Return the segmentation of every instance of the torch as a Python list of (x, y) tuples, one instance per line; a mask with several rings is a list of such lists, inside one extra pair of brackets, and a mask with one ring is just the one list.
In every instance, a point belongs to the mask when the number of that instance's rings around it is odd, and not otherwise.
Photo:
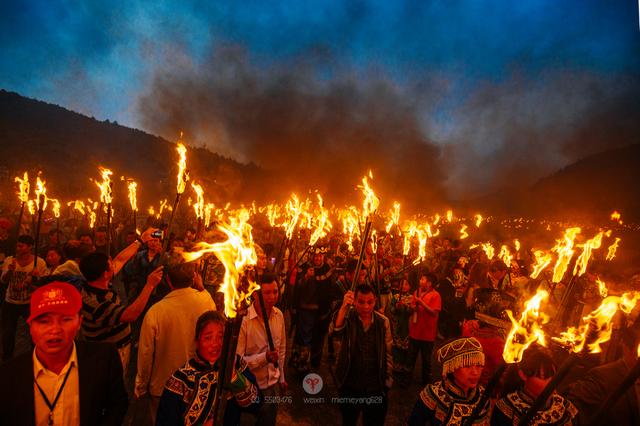
[(561, 344), (569, 346), (572, 352), (558, 369), (555, 375), (525, 414), (519, 423), (525, 425), (532, 420), (536, 413), (545, 403), (553, 391), (557, 388), (579, 359), (581, 354), (590, 353), (594, 354), (602, 351), (600, 345), (610, 339), (612, 331), (612, 321), (613, 317), (619, 309), (628, 314), (632, 311), (640, 297), (640, 292), (629, 292), (619, 296), (610, 296), (604, 299), (600, 306), (583, 319), (583, 325), (577, 330), (573, 328), (561, 333), (561, 337), (552, 339)]
[(128, 195), (130, 204), (132, 211), (133, 220), (134, 228), (136, 235), (138, 234), (137, 225), (137, 209), (138, 211), (137, 202), (137, 183), (130, 178), (128, 181)]
[(237, 220), (231, 221), (232, 225), (219, 224), (217, 228), (227, 236), (227, 241), (211, 244), (199, 241), (195, 246), (196, 251), (181, 253), (186, 262), (195, 260), (207, 253), (214, 253), (225, 267), (225, 274), (220, 289), (224, 296), (225, 304), (224, 309), (227, 317), (227, 321), (223, 338), (222, 357), (218, 360), (219, 364), (216, 396), (212, 410), (214, 424), (220, 424), (218, 417), (218, 412), (224, 412), (221, 408), (222, 403), (226, 400), (223, 396), (223, 388), (230, 379), (232, 370), (234, 366), (239, 333), (243, 317), (246, 313), (250, 295), (260, 287), (246, 273), (248, 267), (257, 263), (257, 257), (251, 233), (251, 227), (247, 222), (249, 214), (245, 208), (239, 212)]
[[(110, 256), (111, 236), (111, 223), (112, 201), (112, 184), (110, 176), (112, 175), (112, 171), (102, 167), (98, 167), (102, 178), (102, 182), (96, 184), (100, 190), (101, 194), (101, 205), (106, 206), (106, 225), (107, 231), (106, 252), (107, 256)], [(101, 206), (100, 210), (102, 210)]]
[(302, 212), (302, 204), (295, 193), (292, 194), (290, 199), (285, 206), (286, 210), (287, 219), (284, 223), (283, 226), (285, 230), (285, 234), (282, 241), (274, 265), (273, 263), (272, 272), (278, 273), (282, 261), (287, 247), (292, 238), (293, 234)]
[(29, 202), (29, 196), (30, 186), (28, 178), (28, 173), (25, 171), (22, 179), (15, 177), (14, 182), (19, 182), (19, 193), (18, 193), (21, 204), (20, 210), (17, 222), (16, 230), (15, 235), (17, 240), (20, 234), (20, 231), (25, 204)]
[(196, 194), (196, 201), (193, 205), (197, 220), (197, 224), (196, 239), (200, 239), (202, 237), (203, 227), (203, 222), (205, 214), (204, 191), (201, 185), (200, 185), (192, 181), (191, 185)]
[(170, 232), (174, 217), (176, 211), (182, 194), (183, 194), (186, 188), (186, 184), (189, 179), (189, 173), (186, 167), (186, 147), (179, 141), (177, 145), (177, 150), (179, 154), (178, 168), (179, 167), (177, 178), (176, 196), (170, 216), (167, 228), (167, 234), (164, 239), (161, 255), (165, 253), (168, 247)]
[[(379, 200), (369, 185), (366, 176), (362, 180), (363, 183), (360, 187), (365, 197), (363, 205), (363, 215), (365, 219), (365, 226), (361, 241), (361, 246), (359, 255), (351, 286), (351, 291), (355, 291), (366, 249), (370, 236), (372, 225), (371, 216), (377, 209), (379, 205)], [(371, 176), (371, 171), (369, 175)]]
[(548, 316), (541, 311), (540, 307), (543, 301), (547, 300), (549, 295), (547, 291), (538, 288), (536, 293), (532, 298), (525, 302), (525, 307), (518, 321), (513, 316), (511, 311), (507, 310), (507, 314), (512, 324), (512, 326), (506, 340), (503, 352), (503, 358), (504, 362), (497, 367), (490, 379), (484, 393), (476, 406), (470, 415), (465, 421), (464, 425), (472, 425), (482, 411), (488, 399), (490, 398), (499, 382), (507, 366), (521, 361), (524, 353), (533, 343), (537, 342), (544, 346), (545, 342), (545, 336), (542, 330), (542, 325), (549, 320)]
[(35, 269), (37, 265), (39, 244), (40, 234), (40, 229), (42, 217), (43, 212), (46, 207), (47, 200), (46, 195), (46, 191), (45, 182), (41, 180), (39, 176), (37, 178), (35, 194), (36, 194), (36, 203), (38, 215), (36, 224), (34, 240), (35, 240), (34, 247), (34, 262), (33, 269)]

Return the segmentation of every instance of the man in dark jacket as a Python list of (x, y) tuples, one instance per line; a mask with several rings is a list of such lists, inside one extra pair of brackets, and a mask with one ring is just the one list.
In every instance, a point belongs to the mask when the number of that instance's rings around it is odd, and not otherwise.
[(376, 301), (375, 293), (369, 285), (362, 284), (356, 287), (355, 294), (351, 290), (345, 294), (342, 305), (331, 325), (331, 334), (343, 338), (335, 372), (339, 396), (339, 401), (344, 425), (355, 425), (362, 411), (364, 425), (384, 425), (387, 409), (387, 393), (392, 384), (393, 363), (392, 358), (392, 337), (389, 320), (381, 314), (375, 311)]
[(14, 359), (0, 366), (0, 376), (8, 385), (0, 387), (0, 417), (2, 424), (11, 425), (58, 424), (83, 425), (120, 425), (127, 411), (128, 400), (123, 381), (121, 364), (115, 347), (108, 345), (73, 342), (83, 320), (80, 314), (83, 299), (77, 289), (69, 283), (53, 282), (37, 289), (31, 297), (31, 316), (27, 319), (35, 348), (33, 352)]

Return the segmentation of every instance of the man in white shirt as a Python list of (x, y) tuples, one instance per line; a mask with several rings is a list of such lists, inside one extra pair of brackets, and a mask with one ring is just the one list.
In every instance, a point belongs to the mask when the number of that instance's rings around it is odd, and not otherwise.
[[(155, 424), (157, 408), (166, 382), (176, 369), (180, 367), (195, 354), (195, 325), (200, 315), (207, 311), (216, 310), (215, 304), (209, 293), (203, 288), (193, 263), (184, 263), (166, 267), (166, 280), (172, 291), (150, 308), (144, 318), (141, 329), (138, 349), (137, 370), (134, 393), (137, 398), (146, 395), (150, 396), (150, 407), (152, 423)], [(195, 282), (199, 289), (192, 288)]]
[(257, 381), (265, 400), (259, 411), (256, 425), (275, 425), (277, 413), (277, 403), (273, 397), (280, 393), (284, 393), (288, 387), (285, 379), (284, 370), (286, 350), (286, 339), (285, 324), (283, 314), (275, 305), (278, 300), (279, 288), (275, 275), (266, 273), (260, 277), (260, 285), (273, 342), (273, 350), (270, 349), (265, 327), (263, 311), (257, 298), (249, 308), (248, 313), (243, 319), (238, 340), (237, 354), (243, 357)]

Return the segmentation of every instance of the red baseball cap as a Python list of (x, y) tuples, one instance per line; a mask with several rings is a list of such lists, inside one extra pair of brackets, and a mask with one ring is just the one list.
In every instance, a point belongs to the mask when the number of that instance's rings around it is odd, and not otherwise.
[(54, 281), (35, 290), (31, 296), (30, 311), (30, 315), (27, 321), (30, 324), (32, 320), (46, 313), (59, 313), (65, 315), (74, 315), (80, 312), (82, 305), (82, 297), (79, 291), (71, 284), (64, 282)]

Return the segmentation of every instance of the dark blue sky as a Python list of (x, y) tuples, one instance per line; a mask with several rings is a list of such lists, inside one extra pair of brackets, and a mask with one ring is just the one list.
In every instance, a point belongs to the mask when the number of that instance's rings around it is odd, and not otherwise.
[[(156, 89), (156, 77), (186, 69), (192, 78), (217, 72), (213, 52), (222, 45), (239, 47), (258, 78), (283, 75), (273, 70), (314, 57), (323, 57), (306, 63), (318, 86), (347, 77), (359, 81), (384, 80), (414, 108), (425, 138), (445, 147), (456, 146), (475, 154), (451, 172), (461, 179), (449, 178), (448, 186), (459, 191), (469, 163), (495, 158), (512, 158), (504, 152), (512, 141), (514, 119), (533, 138), (514, 155), (526, 157), (531, 144), (539, 143), (541, 132), (564, 142), (569, 129), (584, 125), (576, 121), (606, 103), (613, 110), (628, 93), (637, 93), (640, 70), (640, 33), (638, 29), (638, 3), (634, 0), (596, 1), (559, 1), (555, 0), (499, 1), (388, 1), (206, 1), (25, 1), (5, 1), (0, 19), (0, 88), (55, 103), (101, 119), (109, 119), (157, 133), (171, 132), (144, 113), (144, 98)], [(574, 155), (564, 146), (552, 153), (558, 158), (535, 169), (530, 179), (602, 147), (598, 145)], [(211, 147), (244, 160), (254, 159), (220, 143)], [(477, 176), (479, 190), (487, 189), (495, 176)]]

